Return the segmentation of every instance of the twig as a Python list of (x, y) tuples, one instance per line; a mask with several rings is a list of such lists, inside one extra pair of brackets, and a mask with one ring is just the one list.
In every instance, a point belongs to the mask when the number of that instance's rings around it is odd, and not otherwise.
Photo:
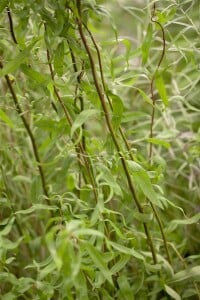
[[(81, 0), (77, 0), (76, 3), (77, 3), (78, 13), (79, 15), (77, 19), (78, 28), (80, 36), (86, 51), (87, 52), (90, 63), (93, 78), (95, 87), (97, 92), (104, 112), (106, 123), (119, 156), (121, 160), (125, 175), (126, 175), (128, 183), (130, 190), (139, 212), (143, 214), (143, 209), (138, 199), (137, 198), (135, 191), (130, 174), (128, 168), (126, 161), (121, 150), (120, 144), (118, 142), (117, 137), (116, 137), (109, 117), (109, 113), (106, 104), (104, 96), (102, 92), (102, 90), (98, 80), (96, 69), (93, 57), (90, 49), (88, 45), (87, 40), (84, 34), (83, 30), (81, 12)], [(154, 263), (155, 265), (157, 262), (156, 252), (154, 246), (149, 230), (146, 223), (143, 223), (144, 229), (150, 248), (151, 252)]]

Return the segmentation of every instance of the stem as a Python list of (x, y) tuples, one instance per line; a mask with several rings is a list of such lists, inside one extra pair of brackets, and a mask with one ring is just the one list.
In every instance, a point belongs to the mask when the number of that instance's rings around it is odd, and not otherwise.
[[(115, 135), (112, 125), (110, 121), (109, 114), (104, 97), (100, 84), (99, 84), (95, 65), (91, 51), (87, 43), (87, 41), (83, 31), (81, 16), (81, 0), (77, 0), (77, 4), (78, 12), (79, 15), (77, 19), (78, 28), (80, 35), (82, 41), (89, 58), (91, 69), (95, 87), (99, 97), (104, 113), (107, 126), (110, 133), (115, 146), (119, 156), (121, 159), (122, 164), (126, 177), (127, 177), (128, 185), (139, 212), (143, 214), (143, 209), (138, 199), (137, 198), (133, 184), (131, 178), (126, 161), (123, 155), (119, 144), (116, 136)], [(146, 223), (143, 223), (144, 229), (150, 248), (152, 255), (153, 260), (155, 265), (157, 263), (157, 259), (156, 254), (151, 236)]]
[[(95, 40), (91, 32), (85, 24), (84, 25), (90, 36), (95, 48), (97, 53), (100, 71), (103, 88), (108, 100), (110, 106), (113, 111), (112, 104), (109, 97), (106, 93), (106, 87), (104, 78), (103, 69), (102, 65), (100, 52)], [(162, 236), (165, 249), (168, 260), (171, 265), (171, 259), (170, 257), (166, 239), (163, 227), (162, 222), (153, 203), (149, 201), (153, 211), (156, 219)], [(124, 133), (123, 132), (122, 128), (120, 126), (119, 130), (122, 137), (124, 141), (130, 157), (134, 162), (134, 160), (133, 156), (131, 152), (130, 146)], [(161, 63), (160, 61), (159, 64)], [(153, 90), (152, 91), (153, 93)]]
[[(155, 71), (152, 77), (150, 85), (150, 89), (151, 97), (153, 104), (152, 112), (151, 117), (150, 129), (150, 133), (149, 137), (152, 138), (153, 136), (153, 129), (155, 118), (155, 108), (156, 100), (154, 92), (154, 85), (156, 74), (157, 73), (164, 58), (166, 50), (166, 45), (165, 32), (163, 27), (161, 23), (160, 22), (155, 20), (156, 9), (156, 5), (154, 1), (152, 14), (151, 19), (151, 21), (156, 24), (161, 28), (162, 34), (162, 47), (163, 45), (161, 56), (158, 63)], [(153, 149), (153, 145), (154, 144), (150, 143), (149, 150), (149, 160), (151, 164), (152, 159)]]
[[(20, 105), (16, 94), (12, 86), (12, 84), (10, 80), (8, 75), (6, 75), (4, 76), (9, 90), (11, 94), (17, 111), (20, 117), (27, 132), (31, 142), (35, 159), (36, 160), (40, 176), (43, 190), (43, 192), (46, 197), (47, 204), (50, 205), (48, 192), (46, 182), (44, 172), (41, 163), (38, 150), (34, 136), (30, 127), (25, 117), (24, 118), (24, 113)], [(0, 68), (3, 68), (3, 65), (1, 61), (0, 64)]]
[[(154, 91), (154, 83), (156, 74), (159, 69), (162, 62), (164, 58), (166, 46), (165, 35), (164, 29), (160, 23), (153, 18), (155, 18), (156, 6), (155, 2), (154, 2), (152, 15), (151, 17), (151, 21), (159, 25), (162, 31), (163, 48), (162, 51), (160, 59), (158, 63), (155, 71), (152, 78), (150, 85), (151, 94), (151, 98), (153, 103), (153, 107), (151, 116), (150, 131), (150, 138), (154, 137), (153, 136), (153, 128), (155, 117), (155, 103), (156, 101)], [(169, 263), (172, 264), (171, 258), (169, 252), (167, 241), (164, 231), (163, 225), (160, 217), (158, 213), (156, 208), (152, 202), (150, 202), (151, 207), (153, 211), (160, 230), (163, 241), (164, 246), (167, 257)], [(152, 160), (153, 149), (153, 145), (154, 144), (150, 143), (149, 154), (149, 160), (150, 164)]]
[[(89, 157), (81, 142), (79, 142), (77, 146), (75, 146), (75, 147), (77, 154), (78, 160), (82, 166), (82, 164), (80, 160), (80, 153), (84, 161), (90, 180), (91, 184), (93, 188), (93, 191), (96, 203), (98, 202), (98, 196), (96, 184), (94, 175), (91, 162), (90, 163)], [(73, 123), (73, 121), (60, 95), (58, 90), (55, 86), (55, 84), (53, 85), (54, 89), (54, 92), (58, 101), (60, 104), (63, 110), (68, 123), (70, 126), (71, 127)], [(55, 82), (53, 69), (52, 65), (50, 61), (50, 55), (48, 49), (47, 50), (47, 58), (51, 76), (53, 83)], [(75, 134), (75, 140), (72, 137), (72, 141), (75, 145), (75, 141), (78, 137), (76, 133)]]
[[(104, 76), (103, 68), (102, 64), (101, 55), (97, 44), (94, 38), (92, 33), (89, 29), (85, 23), (83, 24), (87, 31), (90, 36), (91, 39), (96, 50), (99, 66), (101, 79), (103, 88), (110, 107), (113, 112), (113, 108), (112, 103), (109, 96), (108, 95), (106, 86)], [(130, 159), (133, 160), (134, 160), (133, 156), (131, 152), (131, 148), (128, 142), (124, 132), (123, 131), (121, 126), (120, 125), (119, 130), (120, 134), (125, 144), (129, 154)]]
[[(39, 154), (34, 136), (27, 121), (21, 108), (16, 94), (12, 86), (12, 84), (8, 75), (4, 76), (11, 94), (17, 111), (25, 127), (31, 141), (32, 146), (34, 154), (37, 164), (40, 175), (43, 190), (44, 194), (47, 198), (46, 200), (48, 205), (50, 205), (48, 192), (44, 173), (43, 169), (41, 165), (41, 161), (39, 155)], [(8, 15), (10, 30), (12, 38), (15, 44), (18, 44), (15, 34), (14, 29), (12, 17), (10, 8), (8, 6), (6, 9)], [(3, 65), (1, 61), (0, 64), (0, 68), (3, 68)]]
[[(83, 97), (81, 93), (82, 92), (79, 92), (79, 96), (77, 97), (78, 90), (80, 89), (81, 79), (83, 75), (84, 70), (83, 67), (84, 67), (82, 64), (82, 69), (80, 73), (77, 77), (77, 82), (75, 90), (75, 104), (78, 97), (80, 104), (80, 111), (83, 111), (84, 109), (84, 102)], [(69, 49), (71, 57), (73, 67), (75, 75), (78, 71), (78, 69), (76, 59), (72, 49), (68, 40), (67, 41), (67, 42)], [(84, 134), (82, 137), (82, 144), (85, 151), (86, 149), (86, 142)], [(81, 127), (84, 132), (85, 127), (84, 123)]]
[(18, 44), (15, 34), (14, 29), (12, 18), (11, 11), (9, 7), (6, 8), (6, 9), (9, 21), (11, 35), (13, 40), (15, 44)]

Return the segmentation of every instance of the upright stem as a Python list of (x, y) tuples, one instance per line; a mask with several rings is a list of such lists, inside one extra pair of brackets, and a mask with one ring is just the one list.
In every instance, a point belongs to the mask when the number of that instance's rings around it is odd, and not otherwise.
[[(40, 158), (39, 153), (35, 139), (31, 129), (25, 117), (24, 116), (23, 111), (20, 105), (16, 94), (12, 86), (12, 84), (8, 75), (5, 75), (5, 79), (9, 90), (12, 96), (15, 106), (20, 117), (28, 134), (31, 141), (32, 146), (34, 155), (36, 160), (38, 169), (39, 171), (43, 189), (44, 195), (45, 195), (47, 199), (46, 200), (48, 204), (50, 204), (46, 181)], [(6, 9), (9, 21), (10, 30), (12, 38), (15, 44), (18, 44), (15, 34), (14, 29), (11, 11), (9, 7), (6, 8)], [(3, 68), (3, 65), (1, 61), (0, 64), (0, 68)]]
[[(13, 88), (12, 84), (8, 75), (5, 75), (5, 79), (9, 90), (11, 94), (17, 111), (20, 117), (29, 136), (32, 145), (33, 151), (39, 172), (41, 180), (43, 190), (45, 197), (46, 195), (46, 200), (48, 204), (49, 205), (50, 205), (49, 198), (46, 181), (40, 158), (36, 142), (34, 136), (30, 127), (25, 117), (24, 118), (24, 113), (20, 105), (16, 94)], [(0, 64), (0, 68), (3, 68), (3, 65), (1, 61)]]
[[(162, 51), (161, 56), (158, 63), (155, 71), (152, 77), (150, 85), (150, 89), (151, 97), (153, 104), (152, 112), (151, 116), (150, 131), (150, 138), (154, 137), (153, 136), (153, 129), (155, 118), (155, 108), (156, 100), (154, 92), (154, 84), (156, 76), (157, 73), (160, 67), (165, 55), (166, 49), (166, 44), (165, 33), (164, 29), (162, 25), (159, 21), (155, 20), (156, 14), (156, 5), (154, 1), (152, 14), (151, 19), (151, 21), (159, 26), (162, 32)], [(150, 143), (149, 150), (149, 160), (151, 164), (153, 152), (153, 145), (154, 144)]]
[[(165, 32), (163, 27), (160, 22), (159, 22), (155, 20), (156, 6), (155, 2), (154, 1), (152, 14), (151, 19), (151, 21), (157, 24), (158, 24), (162, 31), (162, 36), (163, 46), (161, 56), (158, 63), (155, 71), (152, 78), (150, 85), (151, 97), (153, 104), (150, 127), (150, 138), (154, 137), (153, 136), (153, 128), (155, 117), (155, 108), (156, 100), (154, 92), (154, 83), (157, 71), (158, 71), (162, 62), (163, 61), (166, 49)], [(152, 202), (150, 202), (151, 207), (153, 211), (159, 227), (162, 237), (167, 258), (169, 263), (172, 264), (171, 259), (169, 252), (167, 241), (164, 231), (162, 222), (156, 208)], [(150, 164), (152, 162), (153, 150), (153, 145), (154, 144), (150, 143), (149, 152), (149, 160)]]
[[(97, 77), (96, 69), (93, 57), (90, 49), (87, 43), (87, 40), (84, 34), (83, 29), (81, 15), (81, 0), (77, 0), (77, 4), (78, 12), (79, 15), (77, 19), (78, 28), (80, 35), (82, 41), (88, 55), (90, 63), (93, 78), (95, 87), (99, 97), (104, 113), (107, 126), (112, 138), (112, 139), (122, 163), (123, 168), (126, 176), (127, 177), (128, 185), (139, 212), (143, 214), (143, 209), (138, 199), (137, 198), (133, 184), (131, 178), (126, 161), (124, 157), (117, 139), (114, 132), (109, 116), (109, 112), (107, 108), (103, 93)], [(143, 223), (144, 229), (150, 248), (152, 255), (153, 260), (155, 264), (157, 263), (157, 259), (155, 250), (153, 242), (148, 228), (146, 223)]]
[[(94, 197), (97, 204), (98, 200), (98, 196), (96, 184), (94, 175), (91, 163), (89, 159), (89, 157), (81, 142), (79, 142), (77, 146), (75, 146), (76, 151), (79, 162), (80, 162), (80, 158), (81, 156), (83, 160), (87, 170), (88, 176), (89, 174), (89, 179), (93, 189)], [(54, 92), (58, 101), (61, 106), (63, 110), (68, 123), (70, 126), (71, 127), (73, 123), (73, 121), (69, 113), (67, 108), (60, 95), (58, 90), (54, 84), (53, 87), (54, 88)], [(53, 84), (55, 80), (54, 77), (54, 73), (50, 58), (49, 50), (47, 48), (47, 58), (51, 76), (53, 82)], [(75, 139), (78, 139), (78, 137), (75, 132)], [(72, 138), (73, 143), (75, 143), (75, 140)]]

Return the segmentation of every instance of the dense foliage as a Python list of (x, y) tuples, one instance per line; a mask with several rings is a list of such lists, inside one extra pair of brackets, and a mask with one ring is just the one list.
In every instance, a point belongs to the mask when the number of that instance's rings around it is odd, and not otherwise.
[(200, 4), (196, 1), (178, 0), (155, 1), (35, 0), (1, 0), (0, 5), (0, 57), (1, 95), (0, 110), (1, 164), (0, 187), (0, 292), (2, 300), (23, 299), (82, 299), (124, 300), (141, 299), (200, 299), (200, 243), (199, 239), (200, 199), (200, 159), (199, 100), (200, 60), (199, 43), (200, 33), (199, 22)]

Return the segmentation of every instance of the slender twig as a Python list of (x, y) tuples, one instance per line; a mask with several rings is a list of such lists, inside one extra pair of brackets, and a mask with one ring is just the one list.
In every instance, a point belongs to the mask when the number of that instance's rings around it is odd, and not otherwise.
[[(161, 56), (158, 63), (155, 71), (152, 77), (150, 85), (150, 89), (151, 97), (153, 104), (152, 112), (151, 116), (150, 131), (150, 138), (154, 137), (153, 136), (153, 129), (155, 118), (155, 108), (156, 100), (154, 92), (154, 85), (156, 76), (159, 69), (164, 58), (166, 50), (166, 43), (165, 32), (163, 27), (161, 23), (155, 19), (156, 17), (156, 5), (154, 1), (153, 7), (151, 19), (151, 21), (159, 26), (162, 32), (162, 51)], [(154, 144), (150, 143), (149, 150), (149, 160), (151, 164), (152, 159), (153, 149), (153, 145)]]
[[(83, 31), (82, 19), (81, 14), (82, 9), (81, 8), (81, 0), (77, 0), (76, 3), (77, 3), (78, 13), (77, 21), (79, 33), (84, 46), (89, 58), (91, 69), (95, 87), (97, 92), (103, 109), (106, 122), (109, 131), (111, 135), (112, 139), (122, 163), (125, 175), (126, 175), (129, 187), (130, 190), (137, 207), (139, 212), (143, 214), (143, 209), (138, 199), (137, 198), (135, 191), (126, 161), (126, 160), (121, 150), (120, 144), (119, 144), (111, 123), (109, 116), (109, 111), (108, 111), (103, 92), (99, 83), (95, 65), (93, 57), (90, 49), (88, 45), (87, 40)], [(152, 255), (153, 260), (156, 265), (157, 262), (156, 252), (155, 250), (151, 235), (148, 228), (146, 223), (143, 223), (144, 229), (150, 248)]]
[[(24, 113), (19, 103), (18, 99), (8, 75), (6, 75), (4, 76), (9, 90), (11, 94), (17, 111), (21, 119), (26, 130), (31, 141), (32, 146), (34, 155), (36, 160), (41, 180), (43, 190), (44, 194), (46, 197), (47, 204), (50, 205), (48, 191), (45, 177), (41, 162), (35, 138), (29, 125), (24, 115)], [(3, 65), (1, 61), (0, 64), (0, 68), (3, 68)]]
[[(84, 64), (82, 64), (82, 68), (81, 72), (77, 75), (76, 75), (77, 79), (77, 83), (75, 89), (75, 106), (76, 104), (77, 97), (79, 99), (80, 105), (80, 111), (83, 111), (84, 109), (84, 102), (82, 94), (80, 90), (81, 79), (83, 75), (84, 71)], [(71, 57), (73, 67), (75, 75), (78, 73), (78, 69), (76, 59), (73, 51), (68, 40), (67, 41)], [(85, 151), (86, 148), (86, 141), (84, 133), (82, 136), (82, 144)], [(85, 129), (85, 124), (84, 124), (80, 127), (82, 127), (83, 133)], [(79, 96), (78, 94), (79, 91)]]
[[(105, 82), (103, 69), (101, 57), (100, 51), (98, 46), (92, 33), (89, 29), (88, 27), (84, 22), (83, 24), (87, 31), (91, 39), (96, 50), (99, 66), (101, 79), (103, 88), (110, 107), (113, 112), (113, 107), (112, 102), (107, 92), (107, 90)], [(119, 131), (122, 138), (124, 142), (128, 152), (129, 156), (131, 160), (134, 160), (134, 158), (132, 154), (131, 148), (129, 144), (125, 134), (121, 126), (119, 126)]]
[[(75, 95), (74, 104), (76, 107), (76, 100), (79, 99), (80, 107), (80, 109), (81, 113), (84, 109), (84, 102), (81, 90), (80, 89), (81, 79), (83, 75), (84, 69), (83, 70), (84, 64), (83, 62), (82, 64), (82, 68), (81, 72), (77, 75), (78, 71), (77, 61), (69, 41), (68, 39), (67, 42), (69, 49), (71, 57), (73, 68), (75, 75), (77, 79), (77, 83), (75, 87)], [(85, 152), (86, 150), (86, 141), (84, 133), (85, 128), (85, 124), (82, 124), (81, 129), (82, 127), (82, 135), (81, 139), (82, 141), (82, 145)], [(79, 189), (79, 193), (81, 189), (81, 180), (82, 176), (81, 171), (81, 165), (79, 162), (79, 170), (80, 168), (78, 183)], [(77, 158), (79, 158), (78, 161), (80, 160), (80, 157)], [(79, 152), (78, 155), (79, 156), (80, 156)]]
[(15, 34), (14, 29), (12, 17), (10, 8), (8, 6), (6, 9), (9, 21), (10, 30), (12, 38), (15, 44), (18, 44)]
[[(78, 159), (82, 166), (82, 162), (80, 161), (80, 157), (84, 158), (83, 159), (90, 179), (90, 182), (92, 186), (95, 199), (96, 203), (98, 202), (98, 196), (96, 184), (92, 166), (88, 155), (81, 142), (79, 142), (77, 146), (75, 146), (76, 152), (77, 150), (77, 155)], [(54, 73), (53, 68), (51, 62), (50, 54), (48, 48), (47, 51), (47, 58), (51, 76), (52, 80), (54, 84), (53, 86), (56, 97), (63, 110), (68, 123), (70, 126), (71, 127), (72, 127), (73, 121), (69, 113), (67, 108), (60, 95), (58, 90), (55, 85)], [(75, 138), (76, 139), (72, 138), (72, 141), (75, 145), (75, 142), (78, 138), (77, 134), (75, 133), (74, 132)]]
[[(25, 127), (31, 141), (32, 146), (34, 155), (37, 163), (37, 165), (40, 175), (43, 191), (46, 198), (47, 203), (50, 204), (46, 181), (43, 169), (41, 163), (37, 146), (34, 136), (30, 127), (25, 117), (22, 109), (20, 105), (16, 94), (13, 88), (12, 84), (8, 75), (7, 74), (4, 76), (9, 90), (11, 94), (17, 111)], [(14, 28), (13, 23), (11, 12), (9, 7), (6, 8), (7, 12), (9, 21), (11, 35), (13, 40), (15, 44), (18, 44), (17, 40), (15, 36)], [(0, 68), (3, 68), (3, 65), (1, 61), (0, 64)]]
[[(159, 25), (162, 31), (162, 36), (163, 46), (161, 56), (157, 65), (150, 84), (151, 93), (151, 97), (153, 104), (152, 112), (151, 116), (150, 133), (150, 138), (154, 137), (153, 136), (153, 128), (155, 117), (155, 103), (156, 101), (154, 93), (154, 83), (157, 72), (159, 69), (164, 58), (166, 46), (165, 35), (164, 29), (160, 23), (161, 22), (159, 22), (155, 20), (156, 12), (156, 6), (154, 2), (153, 7), (153, 9), (151, 19), (151, 21)], [(170, 255), (168, 247), (167, 240), (164, 230), (162, 222), (160, 217), (154, 204), (150, 201), (149, 201), (159, 227), (163, 241), (164, 246), (167, 257), (169, 263), (172, 264)], [(153, 148), (152, 143), (150, 143), (149, 154), (149, 160), (151, 164)]]
[[(6, 175), (2, 166), (0, 166), (2, 176), (4, 185), (5, 187), (6, 194), (9, 200), (10, 200), (10, 204), (13, 215), (15, 214), (15, 211), (14, 206), (12, 202), (13, 196), (11, 192), (10, 193), (9, 185), (7, 181)], [(24, 236), (23, 229), (20, 222), (19, 221), (17, 214), (15, 217), (15, 221), (16, 227), (20, 237)], [(28, 252), (30, 259), (33, 255), (32, 250), (29, 243), (28, 242), (24, 244), (27, 249), (27, 254)]]
[[(163, 228), (162, 222), (153, 203), (150, 201), (149, 201), (155, 216), (162, 236), (164, 245), (166, 252), (167, 257), (170, 264), (171, 264), (171, 260), (168, 249), (167, 242)], [(86, 25), (84, 25), (88, 32), (92, 40), (94, 45), (97, 52), (98, 59), (99, 63), (101, 77), (103, 88), (104, 86), (104, 92), (106, 93), (106, 89), (104, 77), (103, 73), (103, 69), (102, 65), (100, 52), (97, 45), (95, 40), (91, 32)], [(130, 157), (132, 161), (133, 160), (134, 160), (133, 156), (131, 152), (130, 146), (124, 133), (121, 127), (119, 127), (119, 130), (122, 137), (124, 141)], [(111, 108), (112, 110), (112, 104), (110, 100), (108, 95), (106, 94), (107, 96), (107, 98)]]

